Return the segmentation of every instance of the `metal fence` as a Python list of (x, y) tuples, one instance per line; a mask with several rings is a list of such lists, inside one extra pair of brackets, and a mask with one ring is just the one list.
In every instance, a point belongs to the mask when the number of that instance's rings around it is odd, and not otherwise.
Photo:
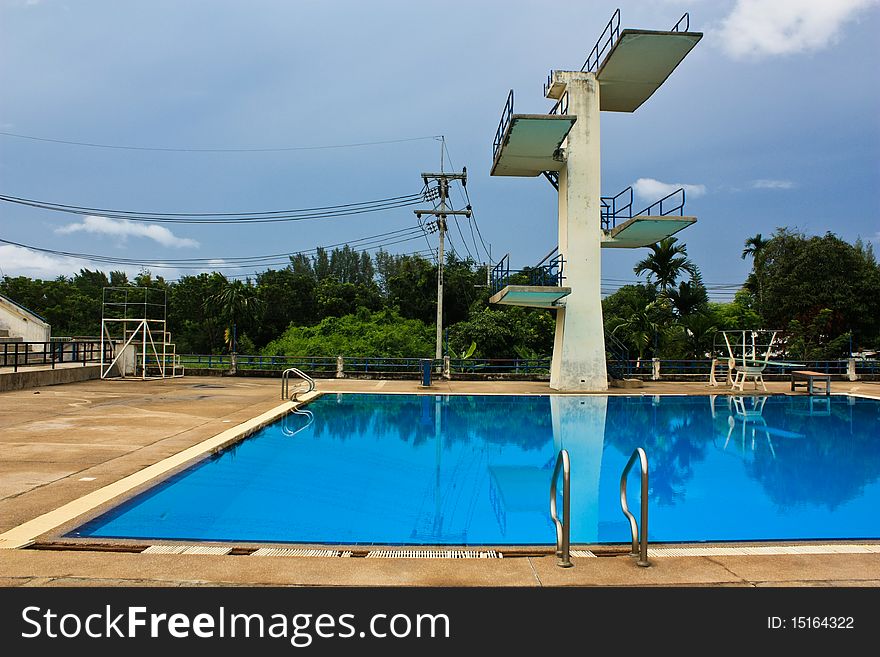
[[(100, 340), (52, 340), (44, 342), (5, 342), (0, 345), (0, 367), (12, 367), (15, 373), (20, 367), (49, 366), (53, 368), (60, 364), (73, 363), (85, 365), (101, 362), (101, 353), (102, 344)], [(104, 361), (109, 362), (113, 359), (112, 345), (108, 342), (104, 342)]]

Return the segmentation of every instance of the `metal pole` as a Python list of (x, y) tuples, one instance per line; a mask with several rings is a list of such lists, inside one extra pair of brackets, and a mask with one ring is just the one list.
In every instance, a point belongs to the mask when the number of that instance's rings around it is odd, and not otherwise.
[[(446, 229), (445, 218), (438, 218), (439, 236), (438, 269), (438, 290), (436, 328), (436, 343), (435, 358), (441, 360), (442, 356), (443, 290), (444, 239), (445, 227)], [(445, 199), (441, 203), (441, 209), (445, 208)]]

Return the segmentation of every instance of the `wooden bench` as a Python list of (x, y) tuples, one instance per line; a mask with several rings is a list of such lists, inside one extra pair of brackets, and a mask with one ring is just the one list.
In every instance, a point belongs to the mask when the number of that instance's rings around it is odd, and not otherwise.
[(791, 391), (794, 391), (801, 386), (805, 387), (809, 395), (821, 394), (821, 391), (816, 389), (816, 383), (820, 382), (824, 383), (824, 393), (826, 396), (830, 395), (830, 374), (806, 370), (795, 370), (791, 372)]

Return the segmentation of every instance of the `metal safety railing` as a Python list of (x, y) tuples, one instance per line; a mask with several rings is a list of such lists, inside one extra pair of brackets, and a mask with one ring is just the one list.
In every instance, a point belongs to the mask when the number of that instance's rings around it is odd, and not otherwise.
[[(670, 32), (687, 32), (689, 29), (689, 13), (685, 12), (679, 20), (673, 27)], [(682, 28), (682, 23), (685, 25)]]
[(508, 125), (509, 125), (513, 115), (514, 92), (511, 88), (507, 98), (493, 143), (493, 163), (496, 158), (503, 141), (504, 135)]
[(22, 367), (49, 366), (54, 369), (57, 365), (75, 363), (83, 365), (100, 363), (102, 355), (106, 358), (112, 358), (113, 350), (113, 345), (108, 342), (103, 343), (99, 340), (54, 340), (41, 342), (29, 341), (6, 342), (0, 343), (0, 367), (12, 367), (15, 373)]
[(683, 210), (685, 203), (685, 190), (681, 188), (662, 198), (658, 201), (638, 212), (633, 216), (664, 216), (674, 214), (683, 215)]
[(565, 279), (564, 272), (565, 259), (558, 253), (558, 247), (556, 247), (535, 266), (511, 271), (509, 261), (509, 253), (502, 257), (490, 273), (490, 281), (491, 293), (495, 294), (511, 283), (514, 276), (519, 278), (517, 284), (546, 287), (547, 286), (560, 286)]
[[(562, 448), (558, 454), (550, 485), (550, 516), (555, 526), (556, 532), (556, 555), (559, 559), (557, 566), (567, 568), (573, 566), (570, 559), (570, 459), (568, 451)], [(557, 507), (557, 482), (561, 472), (563, 480), (562, 505), (563, 512), (560, 520)]]
[[(620, 502), (623, 513), (629, 521), (632, 535), (632, 541), (631, 556), (637, 557), (637, 565), (644, 567), (650, 566), (647, 556), (648, 508), (648, 463), (646, 454), (644, 449), (640, 447), (634, 450), (623, 470), (620, 481)], [(641, 504), (640, 522), (638, 525), (628, 507), (626, 486), (628, 474), (636, 459), (640, 460)]]
[(600, 210), (602, 229), (607, 231), (613, 229), (616, 225), (617, 218), (626, 219), (632, 218), (633, 188), (629, 186), (614, 196), (600, 198), (601, 207)]
[(597, 71), (603, 54), (610, 49), (619, 37), (620, 15), (620, 8), (616, 9), (609, 22), (606, 26), (584, 64), (580, 70), (584, 72), (593, 72)]
[[(299, 393), (308, 393), (315, 389), (315, 380), (297, 368), (288, 368), (282, 372), (281, 391), (281, 398), (285, 400), (290, 399), (297, 400), (296, 397)], [(305, 382), (307, 387), (304, 391), (299, 389), (293, 391), (292, 396), (289, 390), (289, 378), (292, 373)]]

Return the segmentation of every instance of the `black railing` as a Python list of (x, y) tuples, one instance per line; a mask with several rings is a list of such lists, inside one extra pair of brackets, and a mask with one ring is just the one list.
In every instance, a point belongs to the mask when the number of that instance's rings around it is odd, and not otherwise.
[(683, 208), (685, 204), (685, 190), (680, 188), (659, 200), (641, 211), (637, 212), (635, 216), (664, 216), (674, 214), (683, 215)]
[[(689, 29), (689, 13), (685, 12), (679, 20), (673, 27), (670, 32), (687, 32)], [(681, 26), (684, 21), (684, 27)]]
[(496, 265), (491, 272), (490, 279), (491, 292), (494, 295), (510, 284), (512, 277), (520, 277), (521, 283), (533, 286), (560, 286), (564, 278), (564, 265), (565, 261), (561, 254), (557, 254), (558, 246), (536, 265), (518, 270), (510, 270), (509, 254), (505, 255)]
[(632, 215), (633, 191), (632, 186), (626, 188), (615, 196), (609, 197), (601, 197), (601, 222), (603, 230), (607, 231), (613, 229), (616, 225), (617, 218), (626, 219), (630, 219)]
[[(5, 342), (0, 345), (0, 367), (12, 367), (15, 373), (21, 367), (50, 366), (54, 369), (58, 364), (75, 363), (84, 365), (101, 362), (101, 340), (74, 340), (64, 341), (52, 340), (44, 342)], [(111, 342), (104, 342), (104, 361), (109, 364), (114, 356)]]
[(553, 115), (565, 115), (568, 113), (569, 105), (569, 95), (566, 90), (559, 99), (549, 111), (548, 114)]
[(504, 107), (497, 131), (493, 143), (493, 163), (496, 158), (503, 141), (505, 132), (512, 118), (513, 112), (514, 94), (512, 89), (511, 89)]
[(499, 260), (499, 261), (491, 271), (490, 280), (492, 295), (498, 292), (506, 286), (510, 277), (510, 273), (509, 254), (507, 254)]
[(620, 13), (619, 7), (613, 14), (611, 19), (603, 31), (595, 45), (581, 69), (584, 72), (594, 72), (598, 70), (601, 59), (605, 52), (610, 49), (619, 37)]

